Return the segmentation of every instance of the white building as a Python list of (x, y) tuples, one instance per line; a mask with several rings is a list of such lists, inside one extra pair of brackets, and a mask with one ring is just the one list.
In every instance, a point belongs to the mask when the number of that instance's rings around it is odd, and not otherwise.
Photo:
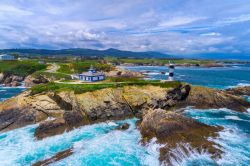
[(91, 66), (91, 68), (87, 71), (89, 72), (85, 72), (83, 73), (78, 75), (80, 80), (82, 81), (89, 82), (93, 82), (105, 80), (105, 76), (104, 73), (99, 72), (95, 72), (97, 71)]
[(6, 54), (2, 54), (1, 56), (0, 54), (0, 60), (5, 60), (6, 61), (11, 60), (15, 60), (15, 57), (11, 55)]

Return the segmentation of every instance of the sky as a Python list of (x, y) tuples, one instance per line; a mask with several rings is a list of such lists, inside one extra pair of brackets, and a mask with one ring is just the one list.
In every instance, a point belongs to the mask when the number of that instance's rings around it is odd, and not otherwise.
[(183, 55), (196, 54), (217, 54), (224, 53), (229, 54), (250, 55), (250, 0), (0, 0), (0, 49), (13, 48), (36, 48), (53, 49), (76, 48), (104, 49), (111, 48), (134, 51), (157, 51), (170, 54), (179, 54)]

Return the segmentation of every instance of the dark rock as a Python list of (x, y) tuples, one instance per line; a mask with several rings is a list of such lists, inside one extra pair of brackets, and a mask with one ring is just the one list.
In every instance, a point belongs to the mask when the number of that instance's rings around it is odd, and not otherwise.
[(56, 135), (61, 134), (66, 131), (68, 127), (64, 119), (60, 118), (50, 121), (46, 121), (40, 124), (35, 130), (35, 137), (38, 139), (42, 139), (49, 136), (53, 136)]
[(125, 123), (121, 125), (116, 128), (118, 130), (127, 130), (129, 128), (129, 124), (127, 123)]
[[(161, 109), (151, 110), (144, 116), (139, 128), (141, 132), (144, 143), (148, 142), (154, 137), (156, 137), (158, 142), (164, 145), (160, 150), (160, 160), (169, 164), (170, 162), (170, 157), (177, 157), (176, 154), (172, 154), (171, 151), (172, 150), (183, 144), (187, 144), (191, 146), (191, 147), (200, 151), (205, 149), (215, 158), (219, 158), (222, 152), (217, 148), (215, 147), (215, 143), (208, 140), (209, 137), (216, 137), (218, 136), (217, 132), (223, 128), (208, 126), (198, 122), (194, 120), (172, 112), (168, 112)], [(183, 145), (183, 151), (188, 153), (187, 149)]]
[(16, 81), (13, 81), (11, 84), (12, 88), (13, 87), (21, 86), (21, 83)]
[(58, 106), (64, 110), (72, 110), (72, 104), (71, 104), (68, 102), (67, 102), (60, 97), (60, 96), (53, 92), (51, 93), (49, 93), (48, 96), (58, 104)]
[(242, 96), (245, 95), (250, 96), (250, 86), (242, 86), (244, 87), (239, 87), (227, 89), (226, 91), (231, 94), (234, 95), (238, 95)]
[(24, 77), (20, 76), (13, 75), (12, 78), (12, 83), (14, 81), (18, 82), (22, 82), (24, 79)]
[(250, 108), (250, 103), (245, 100), (244, 98), (237, 96), (231, 94), (225, 91), (209, 88), (196, 86), (192, 86), (189, 94), (186, 100), (183, 102), (178, 103), (178, 106), (181, 107), (189, 106), (193, 106), (196, 108), (202, 109), (217, 108), (226, 108), (241, 112), (246, 112), (247, 108)]
[(10, 84), (12, 81), (12, 77), (9, 77), (5, 78), (5, 79), (3, 83), (4, 84)]
[(5, 111), (0, 111), (0, 131), (6, 131), (17, 128), (25, 126), (30, 124), (34, 124), (35, 122), (35, 118), (34, 113), (30, 110), (24, 110), (14, 109), (10, 109)]
[(30, 87), (36, 84), (44, 84), (49, 82), (49, 80), (45, 78), (45, 77), (40, 75), (40, 76), (35, 77), (35, 78), (31, 76), (26, 77), (24, 81), (26, 87)]
[(73, 148), (71, 148), (66, 150), (65, 150), (58, 153), (52, 157), (41, 161), (39, 161), (33, 164), (32, 166), (42, 166), (49, 165), (57, 161), (59, 161), (72, 155), (73, 153)]

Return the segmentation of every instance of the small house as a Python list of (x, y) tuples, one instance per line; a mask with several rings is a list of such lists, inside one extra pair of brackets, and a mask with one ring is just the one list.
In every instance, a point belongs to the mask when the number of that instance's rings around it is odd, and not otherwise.
[(82, 72), (84, 73), (77, 75), (79, 76), (79, 80), (87, 82), (93, 82), (105, 80), (105, 74), (101, 72), (98, 72), (91, 66), (89, 70), (87, 71), (89, 72)]

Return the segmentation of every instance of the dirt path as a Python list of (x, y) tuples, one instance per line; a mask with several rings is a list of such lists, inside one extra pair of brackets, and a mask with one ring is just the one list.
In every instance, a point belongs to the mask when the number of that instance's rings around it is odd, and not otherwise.
[(61, 67), (59, 65), (55, 63), (52, 63), (49, 65), (53, 66), (51, 68), (46, 71), (46, 72), (53, 73), (57, 72), (57, 70)]

